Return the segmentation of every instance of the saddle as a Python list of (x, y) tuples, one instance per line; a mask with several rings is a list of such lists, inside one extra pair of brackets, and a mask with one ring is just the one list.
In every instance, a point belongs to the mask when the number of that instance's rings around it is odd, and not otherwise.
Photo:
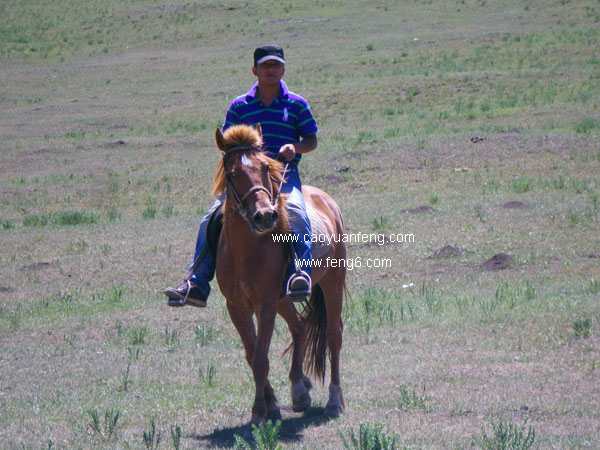
[(306, 205), (306, 210), (311, 226), (312, 237), (316, 237), (318, 239), (313, 239), (311, 247), (312, 258), (317, 259), (324, 255), (329, 250), (330, 244), (328, 240), (324, 238), (329, 234), (323, 222), (317, 213), (316, 209), (310, 205)]
[(221, 203), (210, 216), (208, 224), (206, 234), (208, 251), (211, 255), (213, 257), (213, 261), (216, 261), (216, 257), (219, 238), (222, 230), (223, 224), (223, 213), (222, 211), (223, 203)]

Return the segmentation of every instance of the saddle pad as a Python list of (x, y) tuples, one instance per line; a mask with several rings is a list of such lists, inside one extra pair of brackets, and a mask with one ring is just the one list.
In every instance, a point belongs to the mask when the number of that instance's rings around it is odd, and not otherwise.
[(306, 208), (307, 214), (311, 225), (312, 241), (311, 246), (312, 258), (315, 259), (319, 258), (328, 252), (330, 246), (326, 237), (329, 234), (323, 222), (315, 210), (311, 205), (307, 205)]

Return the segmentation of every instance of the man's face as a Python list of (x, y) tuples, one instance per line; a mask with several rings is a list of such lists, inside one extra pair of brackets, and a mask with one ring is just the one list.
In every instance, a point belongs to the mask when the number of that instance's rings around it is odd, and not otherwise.
[(252, 68), (253, 74), (258, 77), (259, 84), (263, 84), (267, 85), (272, 84), (278, 84), (285, 72), (285, 66), (279, 62), (274, 60), (269, 60), (257, 65), (258, 66)]

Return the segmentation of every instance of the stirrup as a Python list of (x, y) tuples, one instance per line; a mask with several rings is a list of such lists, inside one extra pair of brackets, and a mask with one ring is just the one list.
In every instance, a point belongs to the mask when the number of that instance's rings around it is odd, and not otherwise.
[[(286, 295), (293, 299), (293, 301), (302, 301), (311, 294), (311, 279), (307, 272), (303, 271), (298, 271), (293, 274), (289, 277), (286, 287)], [(308, 289), (296, 291), (291, 291), (291, 282), (300, 276), (308, 283)]]
[(170, 307), (181, 307), (185, 306), (185, 302), (183, 298), (176, 298), (168, 297), (167, 304)]

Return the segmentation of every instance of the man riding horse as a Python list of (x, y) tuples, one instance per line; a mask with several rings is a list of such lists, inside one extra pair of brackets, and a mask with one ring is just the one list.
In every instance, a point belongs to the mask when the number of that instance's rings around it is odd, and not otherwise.
[[(263, 149), (270, 157), (283, 159), (287, 164), (287, 170), (281, 192), (287, 195), (287, 206), (291, 231), (297, 238), (292, 242), (295, 254), (292, 260), (302, 260), (301, 267), (296, 267), (292, 262), (288, 271), (287, 294), (293, 298), (303, 299), (311, 293), (311, 241), (304, 238), (311, 235), (310, 223), (307, 214), (297, 167), (302, 155), (317, 148), (317, 136), (318, 128), (307, 101), (297, 94), (290, 92), (282, 78), (285, 72), (285, 64), (283, 48), (272, 45), (256, 48), (254, 55), (254, 64), (252, 72), (258, 80), (247, 93), (238, 97), (231, 102), (222, 127), (223, 131), (234, 125), (246, 124), (254, 126), (259, 123), (262, 127), (264, 144)], [(209, 249), (207, 229), (213, 215), (222, 205), (225, 197), (223, 193), (213, 204), (200, 223), (193, 261), (190, 266), (190, 272), (186, 280), (174, 287), (167, 288), (164, 292), (168, 298), (168, 306), (181, 306), (188, 305), (205, 308), (210, 289), (209, 283), (215, 274), (215, 262), (213, 253)]]

